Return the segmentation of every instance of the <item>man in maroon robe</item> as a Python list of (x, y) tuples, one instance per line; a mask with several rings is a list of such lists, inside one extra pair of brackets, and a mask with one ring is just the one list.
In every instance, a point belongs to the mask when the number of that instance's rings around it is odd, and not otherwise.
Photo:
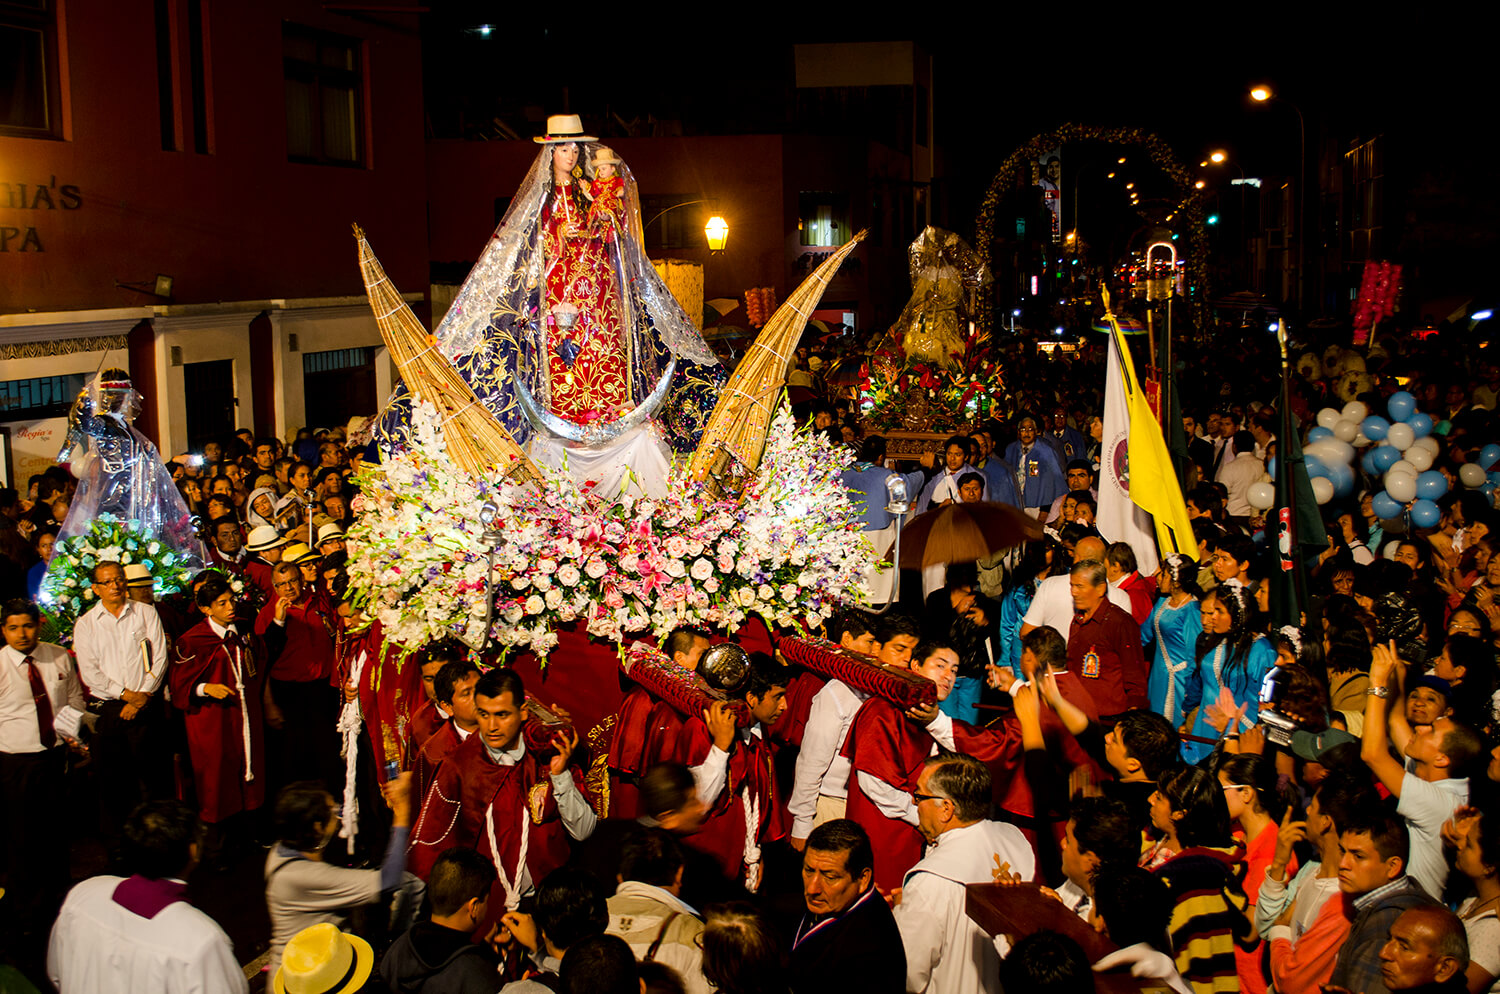
[(268, 667), (263, 643), (254, 634), (241, 634), (235, 627), (236, 602), (225, 578), (212, 573), (198, 588), (195, 601), (206, 617), (178, 640), (170, 677), (174, 704), (185, 711), (185, 724), (201, 819), (212, 825), (261, 806), (265, 793), (265, 765), (263, 719), (263, 696)]
[[(912, 795), (925, 760), (938, 752), (938, 745), (922, 722), (932, 722), (939, 714), (934, 707), (925, 713), (904, 713), (883, 697), (872, 697), (861, 706), (851, 725), (842, 753), (851, 764), (846, 816), (860, 824), (869, 836), (877, 856), (875, 870), (876, 885), (885, 893), (901, 885), (905, 873), (922, 858), (924, 841), (917, 827), (916, 805)], [(933, 641), (919, 644), (910, 657), (909, 669), (935, 682), (939, 703), (947, 697), (954, 685), (960, 663), (956, 651), (946, 643)]]
[[(682, 716), (676, 709), (641, 686), (632, 683), (618, 711), (608, 753), (607, 763), (611, 777), (610, 802), (612, 817), (630, 818), (637, 814), (637, 779), (659, 762), (683, 762)], [(695, 672), (700, 659), (711, 643), (708, 634), (695, 629), (679, 628), (668, 635), (662, 646), (663, 653), (686, 672)]]
[(510, 670), (496, 667), (483, 675), (473, 689), (478, 728), (443, 763), (427, 793), (411, 834), (410, 867), (425, 880), (440, 854), (458, 845), (473, 848), (495, 864), (497, 872), (481, 934), (507, 911), (516, 910), (523, 895), (569, 858), (570, 839), (583, 840), (591, 834), (598, 820), (581, 791), (568, 761), (577, 745), (577, 734), (570, 729), (557, 733), (550, 758), (529, 752), (523, 738), (525, 691), (520, 677)]
[(726, 702), (716, 702), (700, 717), (687, 718), (682, 731), (686, 758), (696, 780), (698, 796), (709, 812), (700, 831), (684, 839), (684, 843), (716, 859), (728, 880), (742, 880), (752, 893), (758, 889), (762, 870), (761, 845), (786, 837), (789, 824), (777, 794), (768, 729), (784, 714), (786, 689), (791, 677), (790, 668), (762, 655), (752, 656), (748, 676), (735, 695), (746, 703), (753, 720), (749, 728), (739, 730)]
[(434, 681), (438, 708), (451, 717), (424, 744), (412, 765), (414, 797), (424, 798), (442, 765), (478, 728), (474, 704), (474, 689), (481, 675), (476, 665), (468, 658), (443, 664)]
[[(990, 767), (996, 802), (1035, 844), (1038, 831), (1049, 831), (1060, 840), (1067, 818), (1067, 781), (1072, 769), (1086, 768), (1095, 783), (1108, 778), (1108, 772), (1091, 757), (1052, 707), (1040, 708), (1040, 726), (1046, 746), (1046, 762), (1027, 766), (1021, 723), (1012, 711), (982, 729), (940, 718), (932, 724), (933, 735), (945, 748), (974, 756)], [(1054, 629), (1044, 625), (1029, 632), (1022, 641), (1021, 667), (1025, 680), (1050, 696), (1053, 685), (1061, 699), (1072, 705), (1072, 714), (1085, 716), (1087, 723), (1098, 723), (1098, 710), (1086, 687), (1068, 667), (1068, 646)], [(1008, 692), (1020, 683), (1007, 668), (991, 666), (991, 684)], [(1033, 779), (1043, 773), (1058, 789), (1039, 792)], [(1036, 800), (1039, 793), (1046, 797), (1040, 806)]]

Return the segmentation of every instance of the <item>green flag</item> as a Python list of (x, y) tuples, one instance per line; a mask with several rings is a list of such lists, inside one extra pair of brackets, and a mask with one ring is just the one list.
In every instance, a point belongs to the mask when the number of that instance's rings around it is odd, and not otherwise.
[(1290, 404), (1290, 371), (1283, 328), (1281, 332), (1282, 363), (1275, 501), (1267, 527), (1268, 534), (1275, 537), (1271, 581), (1270, 611), (1274, 626), (1301, 625), (1301, 614), (1307, 607), (1306, 559), (1328, 547), (1326, 531), (1312, 490)]

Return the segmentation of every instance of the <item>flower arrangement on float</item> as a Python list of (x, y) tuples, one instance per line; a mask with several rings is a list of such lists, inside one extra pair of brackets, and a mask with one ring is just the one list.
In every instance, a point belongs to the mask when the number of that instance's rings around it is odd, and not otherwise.
[(857, 399), (864, 422), (876, 431), (916, 430), (949, 433), (987, 417), (1004, 417), (1005, 395), (1002, 363), (991, 357), (988, 348), (971, 348), (963, 353), (954, 353), (957, 368), (947, 368), (922, 360), (910, 360), (897, 350), (880, 350), (860, 366), (857, 379)]
[(88, 531), (57, 542), (39, 593), (38, 606), (46, 616), (45, 636), (50, 640), (62, 639), (65, 644), (71, 641), (71, 631), (78, 618), (99, 601), (93, 587), (92, 573), (98, 563), (113, 562), (121, 565), (142, 564), (151, 572), (154, 594), (160, 598), (186, 589), (194, 563), (172, 550), (168, 544), (148, 534), (140, 521), (123, 519), (103, 511), (92, 523)]
[[(356, 521), (348, 533), (350, 591), (362, 611), (379, 619), (389, 640), (413, 646), (450, 635), (476, 646), (485, 641), (486, 571), (494, 561), (492, 638), (504, 650), (531, 651), (543, 660), (558, 643), (557, 626), (579, 621), (591, 635), (620, 643), (628, 634), (649, 631), (660, 637), (682, 624), (735, 631), (753, 614), (784, 628), (820, 624), (842, 605), (864, 600), (862, 577), (875, 556), (838, 475), (845, 461), (822, 436), (797, 431), (785, 410), (773, 422), (761, 466), (743, 482), (739, 501), (724, 500), (676, 475), (661, 498), (601, 493), (548, 469), (541, 484), (491, 483), (463, 471), (447, 457), (435, 409), (419, 403), (413, 413), (411, 447), (361, 474)], [(480, 512), (488, 502), (496, 508), (487, 538)]]

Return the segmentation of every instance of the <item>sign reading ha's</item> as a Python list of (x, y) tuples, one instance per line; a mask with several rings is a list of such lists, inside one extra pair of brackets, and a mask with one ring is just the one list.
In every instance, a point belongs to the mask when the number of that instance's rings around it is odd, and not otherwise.
[[(34, 222), (38, 219), (30, 213), (59, 210), (70, 211), (80, 209), (83, 202), (79, 188), (72, 184), (58, 184), (56, 176), (52, 176), (48, 182), (34, 184), (10, 181), (0, 181), (0, 210), (6, 213), (0, 217), (0, 253), (44, 252), (45, 248), (41, 232)], [(10, 212), (29, 212), (17, 218)]]

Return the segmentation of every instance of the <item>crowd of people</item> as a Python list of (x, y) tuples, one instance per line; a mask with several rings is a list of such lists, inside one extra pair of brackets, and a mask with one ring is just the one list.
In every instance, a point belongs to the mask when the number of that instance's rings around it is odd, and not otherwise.
[[(1375, 517), (1367, 496), (1323, 506), (1329, 548), (1313, 561), (1299, 625), (1271, 625), (1267, 524), (1245, 498), (1277, 451), (1274, 364), (1244, 345), (1184, 358), (1200, 375), (1185, 392), (1196, 559), (1110, 540), (1095, 529), (1103, 375), (1096, 359), (1008, 358), (1016, 412), (957, 433), (907, 474), (917, 511), (954, 502), (1007, 502), (1042, 520), (1045, 536), (1001, 555), (909, 576), (890, 610), (837, 614), (823, 635), (872, 665), (931, 680), (938, 703), (917, 708), (754, 652), (744, 679), (696, 714), (623, 677), (611, 736), (586, 748), (568, 721), (540, 721), (520, 675), (450, 643), (415, 648), (422, 689), (399, 725), (372, 727), (353, 755), (340, 718), (358, 704), (380, 653), (344, 592), (343, 545), (361, 451), (338, 438), (228, 439), (172, 464), (213, 560), (182, 602), (157, 603), (133, 572), (102, 562), (91, 577), (99, 602), (77, 622), (70, 651), (39, 641), (35, 589), (71, 492), (65, 471), (43, 474), (24, 496), (0, 492), (0, 548), (8, 561), (0, 759), (6, 810), (5, 938), (13, 956), (44, 950), (47, 978), (61, 990), (244, 990), (248, 982), (222, 928), (189, 901), (237, 859), (260, 860), (271, 931), (264, 979), (278, 991), (675, 991), (780, 994), (850, 987), (890, 992), (1094, 991), (1121, 977), (1172, 991), (1500, 991), (1500, 690), (1499, 517), (1481, 492), (1456, 490), (1431, 530)], [(1371, 409), (1398, 370), (1434, 414), (1442, 449), (1433, 466), (1453, 476), (1472, 450), (1497, 438), (1493, 366), (1409, 363), (1410, 343), (1387, 339), (1371, 369)], [(833, 390), (805, 414), (849, 453), (845, 478), (872, 539), (885, 532), (886, 445)], [(716, 634), (681, 628), (662, 641), (660, 653), (691, 684)], [(1304, 426), (1342, 380), (1320, 364), (1296, 375), (1292, 411)], [(68, 835), (98, 837), (112, 871), (68, 886)], [(95, 819), (59, 831), (58, 816), (82, 785)], [(968, 884), (999, 884), (995, 921), (971, 911)], [(87, 714), (90, 734), (69, 734), (55, 717)], [(340, 832), (359, 809), (358, 844), (344, 846)], [(804, 388), (823, 389), (810, 363)], [(393, 726), (407, 739), (382, 750)]]

